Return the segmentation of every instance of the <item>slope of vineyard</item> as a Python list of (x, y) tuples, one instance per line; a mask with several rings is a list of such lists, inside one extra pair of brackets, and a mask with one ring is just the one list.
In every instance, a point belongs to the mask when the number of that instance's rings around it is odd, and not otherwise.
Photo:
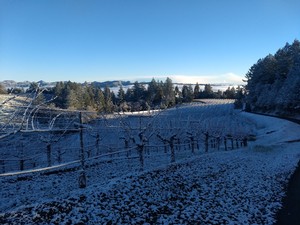
[[(0, 224), (18, 223), (99, 224), (193, 224), (201, 223), (208, 224), (273, 224), (275, 220), (275, 213), (280, 209), (285, 187), (300, 158), (299, 126), (287, 121), (232, 110), (226, 105), (222, 106), (224, 110), (209, 110), (198, 113), (204, 109), (197, 105), (185, 105), (181, 110), (182, 114), (175, 109), (165, 111), (159, 115), (155, 124), (159, 124), (163, 121), (172, 121), (172, 130), (179, 130), (173, 118), (179, 118), (183, 121), (192, 122), (201, 117), (202, 125), (197, 124), (198, 130), (214, 133), (250, 133), (255, 136), (256, 140), (249, 143), (247, 147), (225, 151), (225, 149), (204, 151), (203, 142), (193, 155), (189, 149), (176, 151), (176, 162), (170, 164), (170, 153), (159, 151), (145, 156), (145, 163), (144, 172), (139, 172), (141, 166), (135, 155), (128, 157), (122, 154), (115, 158), (101, 158), (91, 159), (86, 169), (88, 187), (84, 189), (78, 189), (78, 177), (80, 172), (71, 165), (67, 166), (68, 170), (27, 171), (23, 174), (1, 174), (0, 179), (0, 194), (1, 198), (0, 207)], [(158, 139), (153, 145), (159, 145)], [(161, 131), (160, 135), (167, 135)], [(222, 128), (222, 132), (216, 128)]]

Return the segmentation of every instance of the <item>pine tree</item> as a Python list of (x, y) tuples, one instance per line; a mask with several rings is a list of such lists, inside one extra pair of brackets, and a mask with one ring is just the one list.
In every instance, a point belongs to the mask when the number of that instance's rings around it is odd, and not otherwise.
[(144, 99), (145, 99), (145, 89), (144, 85), (140, 84), (137, 80), (134, 84), (133, 88), (132, 86), (133, 94), (133, 101), (138, 101)]
[(205, 84), (204, 89), (204, 91), (202, 93), (202, 97), (205, 98), (214, 98), (214, 93), (212, 89), (212, 86), (209, 84)]
[(111, 113), (113, 110), (113, 105), (111, 92), (108, 86), (107, 85), (104, 89), (104, 94), (105, 104), (104, 111), (107, 113)]
[(175, 94), (173, 84), (171, 79), (169, 78), (167, 78), (163, 86), (163, 89), (165, 105), (169, 107), (173, 106), (175, 103)]
[(182, 95), (181, 91), (180, 91), (178, 86), (175, 86), (175, 91), (174, 89), (175, 97), (176, 104), (181, 104), (182, 102)]
[(297, 104), (297, 99), (300, 94), (298, 82), (299, 82), (299, 76), (300, 72), (299, 67), (300, 61), (299, 57), (300, 51), (300, 42), (296, 39), (291, 45), (287, 43), (283, 48), (278, 50), (275, 55), (269, 55), (263, 59), (259, 59), (256, 64), (251, 67), (246, 75), (247, 82), (246, 89), (247, 94), (246, 99), (248, 104), (251, 105), (252, 110), (267, 112), (285, 113), (290, 114), (297, 111), (296, 109), (300, 107), (299, 101)]
[(236, 91), (234, 87), (228, 87), (226, 91), (224, 93), (224, 98), (231, 99), (235, 99), (236, 97)]
[(191, 102), (193, 100), (194, 94), (193, 90), (191, 85), (187, 86), (188, 85), (183, 85), (182, 90), (182, 94), (183, 102)]
[(199, 98), (200, 91), (200, 87), (198, 83), (199, 82), (197, 82), (194, 88), (194, 98), (197, 98), (195, 99)]
[(104, 95), (101, 89), (99, 88), (97, 88), (95, 92), (95, 96), (94, 99), (95, 97), (96, 110), (99, 112), (103, 112), (105, 108), (105, 100)]
[(148, 85), (147, 90), (147, 94), (146, 99), (149, 104), (152, 105), (156, 95), (156, 93), (158, 89), (158, 85), (155, 79), (153, 78), (149, 84)]
[(118, 97), (118, 103), (119, 105), (124, 102), (125, 102), (125, 93), (123, 89), (122, 84), (119, 89), (117, 97)]

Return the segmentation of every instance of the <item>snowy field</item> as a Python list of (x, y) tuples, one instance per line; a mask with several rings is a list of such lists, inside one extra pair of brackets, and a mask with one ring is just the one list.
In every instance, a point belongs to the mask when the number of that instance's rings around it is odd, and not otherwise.
[[(189, 138), (186, 132), (188, 132), (192, 135), (195, 142), (199, 145), (203, 145), (203, 133), (208, 131), (212, 135), (217, 135), (221, 137), (227, 134), (231, 134), (240, 138), (248, 134), (252, 129), (247, 121), (236, 116), (232, 111), (232, 100), (211, 100), (206, 103), (197, 103), (185, 105), (164, 111), (158, 110), (141, 112), (104, 115), (97, 119), (90, 121), (89, 117), (94, 116), (96, 113), (84, 112), (82, 117), (90, 122), (84, 126), (83, 138), (85, 151), (85, 157), (88, 158), (110, 153), (123, 151), (126, 149), (133, 149), (133, 153), (140, 139), (138, 133), (143, 132), (143, 139), (147, 139), (147, 144), (150, 153), (156, 153), (157, 148), (160, 144), (159, 151), (163, 151), (165, 143), (157, 137), (158, 134), (166, 138), (175, 134), (181, 145), (187, 144)], [(1, 157), (0, 158), (0, 173), (14, 172), (20, 170), (26, 170), (47, 167), (72, 162), (80, 159), (80, 151), (81, 146), (80, 142), (79, 123), (79, 112), (74, 112), (49, 110), (48, 113), (37, 114), (25, 121), (29, 122), (23, 126), (23, 130), (14, 134), (1, 139), (0, 146)], [(2, 127), (7, 128), (9, 133), (13, 133), (20, 125), (17, 121), (8, 126), (4, 123)], [(0, 122), (6, 121), (0, 118)], [(21, 110), (18, 114), (23, 114)]]
[[(135, 154), (130, 157), (126, 157), (122, 154), (113, 158), (99, 158), (88, 160), (86, 169), (87, 179), (87, 187), (83, 189), (78, 189), (78, 180), (79, 172), (76, 168), (76, 163), (62, 167), (69, 169), (65, 170), (54, 168), (35, 172), (29, 171), (22, 174), (0, 174), (0, 224), (142, 224), (273, 224), (275, 220), (275, 213), (280, 209), (285, 187), (300, 158), (300, 126), (287, 121), (228, 109), (228, 104), (224, 105), (225, 111), (214, 112), (219, 119), (207, 116), (212, 113), (211, 109), (205, 114), (198, 104), (184, 107), (180, 113), (175, 109), (161, 113), (159, 121), (154, 123), (160, 124), (168, 118), (173, 123), (171, 128), (180, 134), (176, 122), (171, 118), (178, 118), (191, 124), (197, 118), (201, 117), (202, 124), (201, 129), (220, 134), (229, 132), (236, 135), (243, 133), (254, 135), (256, 140), (249, 143), (247, 147), (225, 151), (224, 149), (203, 151), (203, 141), (193, 155), (190, 150), (186, 148), (176, 152), (176, 163), (170, 163), (170, 152), (159, 151), (149, 154), (145, 154), (144, 171), (140, 173), (140, 163)], [(230, 123), (232, 127), (222, 126)], [(160, 142), (152, 140), (155, 144)], [(216, 128), (222, 128), (222, 132)]]

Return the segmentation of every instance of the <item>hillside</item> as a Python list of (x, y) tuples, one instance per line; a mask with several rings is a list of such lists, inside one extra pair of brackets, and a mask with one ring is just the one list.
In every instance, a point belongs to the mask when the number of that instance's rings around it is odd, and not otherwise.
[[(133, 158), (128, 160), (104, 160), (99, 164), (87, 168), (88, 186), (85, 190), (76, 188), (77, 184), (78, 171), (52, 173), (38, 172), (34, 173), (30, 172), (19, 175), (13, 174), (0, 176), (1, 211), (0, 218), (0, 223), (5, 224), (22, 222), (27, 223), (114, 224), (195, 224), (199, 223), (210, 224), (273, 224), (275, 220), (275, 214), (280, 208), (286, 185), (300, 158), (299, 126), (290, 122), (278, 119), (235, 111), (235, 116), (243, 118), (250, 125), (255, 127), (256, 141), (251, 142), (248, 147), (226, 151), (210, 151), (206, 153), (201, 149), (195, 154), (181, 159), (177, 158), (176, 163), (169, 164), (169, 155), (151, 155), (145, 159), (145, 172), (138, 172), (139, 164)], [(169, 114), (172, 115), (172, 109)]]

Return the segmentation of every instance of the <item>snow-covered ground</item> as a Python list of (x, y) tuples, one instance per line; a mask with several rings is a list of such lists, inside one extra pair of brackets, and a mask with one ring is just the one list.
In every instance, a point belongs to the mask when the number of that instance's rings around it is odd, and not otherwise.
[(78, 189), (78, 181), (79, 171), (70, 169), (66, 172), (54, 170), (34, 172), (17, 175), (0, 175), (0, 224), (7, 224), (42, 224), (46, 223), (59, 224), (273, 224), (275, 220), (275, 213), (280, 209), (285, 187), (300, 158), (300, 126), (284, 120), (241, 112), (235, 111), (235, 116), (246, 119), (244, 125), (253, 124), (255, 128), (256, 141), (250, 142), (248, 147), (227, 151), (210, 151), (206, 153), (198, 150), (193, 156), (188, 149), (177, 154), (176, 163), (169, 164), (169, 155), (162, 152), (145, 156), (145, 172), (139, 172), (139, 160), (135, 157), (129, 158), (121, 157), (113, 160), (103, 159), (91, 164), (86, 170), (87, 176), (87, 189)]

